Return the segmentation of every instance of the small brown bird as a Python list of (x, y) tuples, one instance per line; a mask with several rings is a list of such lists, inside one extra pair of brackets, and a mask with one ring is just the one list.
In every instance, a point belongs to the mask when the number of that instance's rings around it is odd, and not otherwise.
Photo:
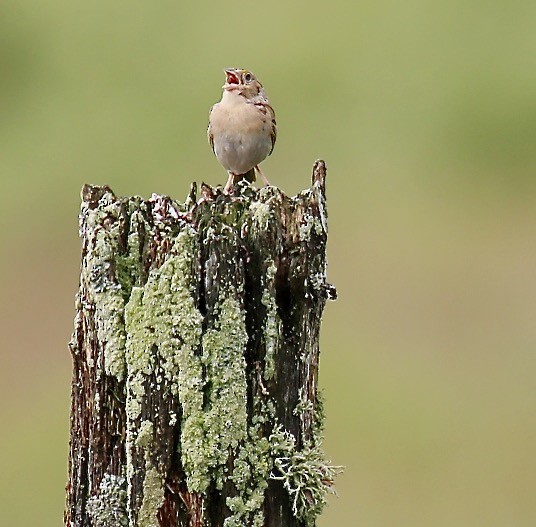
[(208, 139), (216, 157), (229, 174), (224, 190), (229, 191), (237, 181), (244, 178), (254, 182), (256, 170), (265, 184), (270, 184), (258, 166), (273, 150), (277, 133), (275, 117), (275, 113), (266, 96), (263, 86), (250, 71), (241, 69), (229, 68), (224, 70), (226, 77), (221, 101), (212, 107), (209, 116)]

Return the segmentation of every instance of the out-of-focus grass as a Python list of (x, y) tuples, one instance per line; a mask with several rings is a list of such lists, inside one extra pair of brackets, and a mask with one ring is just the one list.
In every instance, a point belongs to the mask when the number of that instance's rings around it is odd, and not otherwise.
[(250, 67), (264, 83), (277, 112), (279, 135), (274, 154), (264, 165), (270, 179), (291, 194), (307, 186), (312, 162), (320, 156), (327, 160), (330, 220), (329, 275), (340, 291), (340, 300), (327, 306), (323, 334), (321, 378), (327, 397), (326, 449), (335, 463), (348, 466), (338, 483), (339, 499), (332, 499), (318, 525), (407, 526), (533, 526), (536, 520), (534, 455), (536, 394), (531, 374), (536, 364), (535, 210), (536, 76), (533, 59), (536, 42), (536, 5), (532, 2), (365, 2), (273, 2), (268, 5), (159, 2), (32, 2), (5, 0), (0, 15), (0, 132), (2, 249), (0, 267), (2, 295), (0, 391), (2, 474), (0, 478), (0, 524), (56, 526), (61, 522), (67, 456), (70, 361), (66, 344), (71, 330), (79, 251), (76, 229), (79, 190), (84, 182), (109, 183), (118, 194), (186, 194), (191, 180), (223, 183), (225, 176), (206, 144), (205, 129), (209, 106), (219, 98), (225, 65)]

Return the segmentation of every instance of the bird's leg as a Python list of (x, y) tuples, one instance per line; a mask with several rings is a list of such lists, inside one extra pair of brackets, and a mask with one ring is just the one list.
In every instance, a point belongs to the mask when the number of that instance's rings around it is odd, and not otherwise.
[(257, 171), (261, 179), (265, 186), (270, 186), (270, 183), (266, 177), (261, 170), (258, 164), (257, 166), (256, 164), (255, 169)]
[(235, 175), (231, 172), (229, 172), (228, 179), (224, 188), (224, 192), (229, 192), (233, 186)]

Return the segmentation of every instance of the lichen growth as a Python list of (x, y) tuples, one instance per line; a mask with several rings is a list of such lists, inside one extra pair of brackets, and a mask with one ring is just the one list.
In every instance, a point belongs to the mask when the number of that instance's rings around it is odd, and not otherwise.
[(296, 447), (296, 437), (279, 425), (275, 425), (272, 433), (269, 437), (272, 464), (269, 478), (281, 481), (291, 500), (293, 514), (297, 518), (304, 521), (308, 526), (313, 526), (316, 518), (322, 511), (326, 503), (328, 493), (335, 493), (333, 485), (335, 476), (342, 472), (343, 467), (331, 465), (326, 459), (321, 445), (324, 422), (323, 397), (320, 390), (317, 394), (315, 403), (306, 397), (305, 391), (302, 387), (299, 391), (299, 400), (293, 412), (299, 417), (303, 428), (305, 415), (312, 413), (312, 425), (310, 438), (304, 441), (299, 451)]
[(146, 468), (143, 486), (143, 499), (138, 516), (137, 527), (159, 527), (160, 525), (157, 516), (158, 511), (164, 502), (164, 491), (163, 480), (159, 472), (153, 467)]
[(270, 437), (274, 450), (274, 468), (271, 474), (271, 478), (282, 482), (291, 499), (293, 515), (297, 518), (304, 521), (309, 526), (314, 525), (315, 518), (321, 513), (326, 503), (327, 493), (334, 493), (333, 485), (335, 476), (342, 471), (342, 467), (334, 466), (326, 461), (320, 442), (305, 441), (301, 449), (296, 451), (296, 438), (291, 434), (278, 426)]
[(151, 378), (165, 380), (166, 389), (180, 400), (183, 410), (182, 436), (188, 433), (190, 441), (195, 441), (203, 429), (192, 425), (203, 412), (203, 385), (201, 359), (196, 352), (200, 345), (202, 330), (202, 316), (195, 305), (194, 296), (195, 282), (193, 276), (193, 263), (196, 257), (197, 244), (195, 230), (185, 227), (173, 240), (168, 257), (159, 268), (151, 270), (144, 286), (134, 286), (125, 309), (125, 321), (127, 333), (126, 351), (127, 377), (127, 474), (129, 485), (133, 478), (132, 453), (134, 448), (143, 448), (146, 454), (145, 473), (143, 488), (143, 501), (138, 523), (142, 527), (158, 526), (156, 514), (163, 501), (163, 478), (152, 464), (147, 454), (153, 441), (153, 424), (144, 420), (136, 431), (136, 426)]
[(303, 220), (299, 228), (299, 235), (300, 241), (305, 242), (309, 241), (312, 233), (314, 232), (315, 234), (320, 235), (324, 233), (324, 229), (323, 222), (316, 217), (309, 213), (304, 213)]
[(241, 527), (245, 525), (256, 527), (262, 527), (264, 523), (264, 516), (262, 508), (264, 501), (264, 493), (268, 486), (268, 481), (273, 465), (273, 460), (270, 454), (271, 446), (267, 438), (262, 435), (260, 423), (250, 426), (248, 433), (248, 439), (241, 447), (234, 461), (234, 469), (230, 478), (233, 482), (238, 492), (237, 496), (227, 498), (226, 503), (232, 514), (224, 521), (224, 527)]
[(228, 291), (221, 293), (217, 307), (217, 320), (215, 326), (207, 330), (203, 337), (202, 344), (203, 351), (202, 356), (209, 390), (207, 407), (204, 416), (206, 435), (206, 442), (204, 456), (209, 466), (214, 468), (217, 489), (222, 487), (224, 478), (223, 469), (227, 461), (230, 449), (236, 449), (239, 443), (247, 437), (247, 427), (245, 361), (244, 354), (248, 338), (245, 325), (245, 314), (237, 298), (237, 292), (231, 286)]
[[(281, 481), (290, 498), (294, 516), (311, 527), (325, 506), (327, 493), (334, 493), (333, 483), (334, 477), (342, 471), (342, 467), (334, 466), (327, 461), (321, 446), (321, 431), (323, 424), (322, 399), (318, 398), (318, 406), (315, 405), (311, 440), (306, 440), (301, 448), (297, 451), (296, 438), (275, 421), (275, 409), (270, 399), (255, 398), (255, 417), (248, 430), (248, 440), (242, 444), (234, 461), (234, 471), (229, 477), (236, 487), (237, 495), (226, 499), (226, 503), (232, 514), (224, 521), (224, 527), (262, 527), (264, 523), (263, 507), (265, 494), (270, 479)], [(268, 423), (276, 423), (267, 437), (262, 433)], [(303, 407), (309, 409), (310, 405), (303, 402), (295, 408), (298, 413)]]
[(299, 389), (298, 398), (298, 403), (292, 413), (297, 416), (301, 416), (305, 414), (313, 412), (314, 408), (314, 404), (310, 399), (305, 396), (305, 391), (303, 387)]
[(123, 319), (124, 307), (124, 300), (119, 290), (110, 289), (96, 294), (96, 319), (102, 322), (98, 324), (97, 331), (99, 342), (103, 343), (104, 349), (104, 366), (106, 374), (114, 376), (119, 380), (123, 380), (125, 373), (125, 348), (126, 336), (124, 330), (124, 323)]
[(105, 474), (100, 482), (98, 493), (94, 496), (90, 497), (87, 504), (87, 512), (90, 519), (95, 527), (128, 527), (127, 501), (126, 480), (123, 476)]
[[(237, 292), (231, 289), (220, 296), (215, 326), (206, 331), (202, 338), (202, 317), (194, 302), (193, 259), (197, 249), (194, 230), (185, 228), (175, 239), (171, 254), (159, 268), (151, 271), (144, 287), (133, 287), (125, 312), (127, 332), (126, 360), (128, 369), (127, 414), (130, 423), (139, 417), (150, 374), (162, 374), (172, 395), (178, 397), (182, 408), (181, 431), (181, 457), (190, 491), (203, 492), (214, 478), (220, 488), (223, 483), (224, 469), (230, 449), (236, 448), (247, 432), (245, 363), (244, 352), (247, 341), (244, 312), (237, 299)], [(207, 401), (203, 397), (208, 386)]]
[(255, 396), (253, 403), (253, 416), (248, 431), (247, 441), (241, 444), (234, 460), (234, 469), (229, 478), (234, 484), (238, 494), (228, 498), (226, 503), (232, 514), (224, 521), (224, 527), (263, 527), (264, 523), (263, 503), (265, 498), (264, 494), (267, 488), (274, 462), (273, 446), (266, 434), (266, 430), (275, 419), (275, 407), (273, 401), (269, 398)]
[(155, 445), (154, 426), (151, 421), (145, 420), (140, 425), (134, 442), (136, 447), (142, 451), (145, 462), (145, 471), (142, 489), (143, 500), (139, 512), (136, 527), (159, 527), (158, 517), (157, 519), (158, 512), (164, 501), (164, 478), (154, 466), (152, 460)]
[(266, 274), (264, 278), (264, 286), (261, 301), (266, 309), (265, 319), (263, 329), (265, 345), (265, 353), (264, 378), (269, 380), (273, 378), (276, 370), (275, 365), (275, 356), (281, 332), (281, 321), (278, 315), (275, 294), (274, 280), (277, 269), (273, 261), (269, 261), (266, 270)]
[(146, 420), (142, 422), (139, 428), (137, 435), (136, 442), (136, 446), (143, 449), (148, 450), (153, 440), (154, 431), (154, 427), (151, 421)]
[(272, 209), (269, 203), (259, 201), (255, 201), (250, 204), (249, 208), (251, 216), (252, 221), (258, 225), (261, 230), (266, 230), (273, 215)]
[(323, 436), (324, 427), (325, 421), (325, 402), (324, 395), (323, 391), (319, 389), (316, 394), (316, 400), (314, 405), (313, 414), (313, 418), (312, 427), (313, 435), (319, 443)]
[(281, 201), (281, 194), (279, 190), (274, 187), (269, 186), (259, 189), (257, 199), (251, 200), (248, 206), (248, 212), (249, 220), (255, 231), (260, 232), (265, 232), (269, 229), (270, 225), (274, 218), (279, 216), (279, 205)]
[(133, 287), (129, 301), (125, 308), (125, 320), (127, 331), (126, 359), (128, 372), (127, 413), (131, 421), (137, 418), (141, 410), (141, 402), (144, 396), (147, 376), (155, 372), (156, 365), (158, 365), (173, 395), (178, 395), (184, 408), (185, 415), (189, 416), (195, 408), (202, 408), (202, 395), (198, 395), (202, 384), (201, 366), (199, 358), (195, 356), (195, 351), (200, 342), (202, 317), (195, 305), (193, 294), (192, 262), (195, 252), (195, 234), (193, 229), (185, 229), (175, 238), (171, 256), (158, 268), (150, 272), (146, 284), (142, 287)]
[(140, 210), (133, 210), (130, 215), (129, 228), (126, 251), (116, 255), (116, 274), (117, 280), (121, 286), (121, 292), (124, 299), (128, 302), (133, 286), (139, 283), (142, 272), (141, 268), (142, 264), (140, 240), (139, 230), (145, 227), (145, 223), (142, 214)]
[(125, 369), (125, 363), (124, 359), (126, 338), (123, 319), (124, 307), (124, 300), (121, 290), (121, 284), (116, 280), (114, 265), (116, 255), (114, 251), (118, 244), (119, 232), (119, 206), (106, 195), (101, 200), (101, 206), (91, 210), (84, 202), (82, 208), (80, 220), (81, 232), (83, 228), (88, 233), (93, 233), (93, 238), (88, 239), (89, 246), (86, 255), (86, 260), (81, 281), (89, 286), (89, 299), (94, 303), (97, 337), (103, 348), (104, 354), (104, 369), (107, 374), (116, 376), (120, 380), (124, 379)]
[[(324, 505), (327, 493), (332, 492), (333, 477), (341, 470), (327, 463), (321, 448), (322, 406), (320, 397), (313, 402), (301, 393), (293, 415), (299, 416), (301, 428), (299, 440), (277, 423), (274, 401), (259, 379), (262, 395), (253, 396), (253, 413), (248, 424), (247, 386), (245, 353), (248, 341), (243, 303), (244, 291), (223, 282), (207, 323), (196, 304), (198, 289), (199, 232), (184, 222), (178, 234), (167, 224), (163, 229), (157, 221), (151, 228), (168, 243), (163, 262), (143, 277), (140, 234), (147, 227), (137, 204), (128, 210), (129, 230), (124, 251), (116, 255), (120, 225), (118, 207), (110, 203), (85, 212), (94, 230), (94, 239), (86, 279), (91, 285), (98, 324), (97, 335), (104, 348), (104, 371), (126, 382), (127, 442), (126, 478), (103, 481), (98, 495), (89, 499), (88, 508), (97, 527), (127, 526), (126, 497), (140, 481), (135, 481), (134, 467), (145, 461), (142, 491), (143, 498), (136, 525), (140, 527), (158, 527), (158, 510), (164, 504), (164, 476), (155, 465), (155, 424), (141, 416), (150, 390), (156, 389), (180, 402), (180, 413), (169, 413), (169, 425), (178, 427), (181, 433), (179, 453), (189, 492), (206, 493), (212, 483), (219, 489), (231, 481), (237, 491), (225, 501), (230, 513), (223, 527), (262, 527), (265, 523), (263, 506), (270, 479), (281, 481), (290, 498), (294, 516), (311, 526)], [(256, 200), (237, 200), (225, 208), (223, 226), (206, 226), (202, 237), (206, 240), (221, 234), (234, 236), (249, 226), (261, 231), (269, 229), (274, 213), (273, 199), (280, 199), (280, 192), (269, 188), (260, 190)], [(276, 357), (282, 333), (282, 322), (278, 313), (275, 284), (277, 269), (274, 259), (268, 256), (263, 267), (261, 303), (264, 308), (262, 335), (265, 351), (263, 368), (259, 373), (267, 382), (276, 376)], [(299, 241), (308, 242), (312, 236), (325, 233), (325, 219), (306, 212), (298, 228)], [(307, 277), (313, 290), (325, 288), (325, 271)], [(308, 360), (316, 350), (302, 349), (302, 360)], [(103, 218), (107, 216), (113, 219), (104, 229)]]

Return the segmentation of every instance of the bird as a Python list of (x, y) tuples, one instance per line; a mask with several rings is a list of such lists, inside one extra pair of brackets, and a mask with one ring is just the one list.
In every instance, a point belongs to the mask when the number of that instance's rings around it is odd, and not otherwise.
[(262, 85), (251, 71), (238, 68), (224, 68), (226, 78), (221, 101), (213, 105), (209, 114), (209, 122), (207, 132), (208, 140), (217, 159), (228, 173), (228, 179), (224, 189), (228, 193), (237, 181), (245, 179), (251, 182), (255, 181), (255, 172), (257, 172), (266, 186), (270, 184), (258, 165), (273, 151), (277, 135), (277, 128), (274, 111), (268, 100)]

